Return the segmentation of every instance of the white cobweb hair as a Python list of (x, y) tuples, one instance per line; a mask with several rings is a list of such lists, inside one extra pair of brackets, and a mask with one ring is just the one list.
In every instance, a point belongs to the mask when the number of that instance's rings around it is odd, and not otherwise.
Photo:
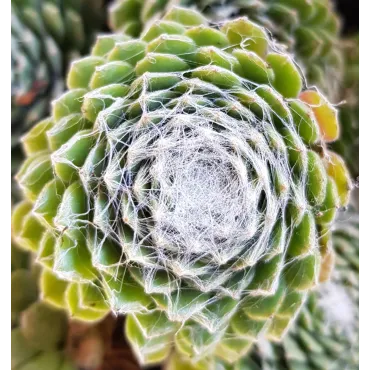
[[(123, 152), (113, 154), (107, 167), (105, 179), (111, 178), (118, 179), (109, 182), (110, 188), (126, 192), (134, 214), (144, 206), (150, 211), (152, 227), (150, 233), (160, 251), (175, 249), (184, 260), (196, 254), (208, 255), (220, 265), (239, 253), (254, 236), (259, 235), (253, 246), (248, 252), (251, 265), (255, 263), (266, 251), (271, 230), (286, 199), (277, 199), (271, 187), (271, 181), (267, 163), (274, 167), (282, 176), (289, 177), (289, 170), (285, 161), (281, 158), (276, 158), (258, 127), (263, 130), (264, 121), (256, 122), (256, 118), (250, 115), (250, 122), (242, 123), (217, 109), (199, 105), (191, 94), (184, 94), (173, 109), (164, 108), (151, 113), (144, 113), (137, 124), (131, 128), (130, 136), (132, 140)], [(135, 182), (129, 186), (124, 178), (129, 172), (135, 175)], [(125, 169), (120, 169), (118, 156), (126, 158)], [(130, 192), (138, 197), (138, 204), (131, 199)], [(184, 110), (194, 108), (193, 114), (184, 114)], [(161, 117), (160, 122), (150, 122), (156, 117)], [(259, 209), (260, 200), (264, 198), (265, 204)], [(152, 184), (151, 189), (145, 189), (145, 184)], [(256, 95), (263, 105), (263, 100)], [(165, 252), (163, 258), (169, 257)]]

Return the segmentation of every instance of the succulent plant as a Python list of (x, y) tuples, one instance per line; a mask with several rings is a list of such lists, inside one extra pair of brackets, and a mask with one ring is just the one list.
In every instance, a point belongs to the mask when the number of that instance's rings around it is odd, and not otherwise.
[(41, 41), (37, 34), (22, 20), (22, 12), (16, 11), (16, 7), (12, 6), (12, 56), (11, 60), (12, 64), (12, 88), (11, 92), (12, 96), (12, 146), (18, 144), (20, 135), (35, 122), (47, 114), (51, 97), (59, 94), (62, 89), (60, 85), (62, 73), (61, 53), (54, 41), (50, 36), (45, 35), (44, 39)]
[[(13, 215), (13, 229), (16, 242), (37, 254), (38, 261), (45, 266), (42, 279), (43, 296), (65, 304), (71, 313), (87, 320), (98, 320), (109, 311), (127, 314), (126, 334), (141, 364), (156, 363), (166, 359), (174, 343), (176, 349), (196, 362), (214, 354), (232, 363), (249, 351), (261, 330), (270, 338), (277, 339), (284, 335), (297, 315), (310, 289), (327, 278), (333, 264), (333, 249), (325, 238), (338, 208), (347, 206), (351, 183), (344, 161), (325, 147), (340, 135), (336, 110), (320, 92), (305, 89), (304, 79), (294, 62), (270, 40), (264, 29), (242, 17), (212, 28), (204, 16), (193, 10), (175, 7), (135, 40), (121, 33), (98, 37), (91, 55), (73, 63), (66, 81), (70, 90), (54, 101), (52, 116), (35, 125), (22, 140), (28, 157), (16, 177), (26, 198), (16, 208)], [(55, 276), (66, 281), (54, 286)]]
[(340, 83), (343, 72), (343, 58), (340, 46), (340, 18), (335, 10), (333, 1), (328, 0), (199, 0), (115, 0), (110, 7), (110, 27), (116, 31), (121, 31), (135, 37), (140, 35), (147, 24), (156, 19), (170, 6), (176, 4), (196, 7), (209, 17), (214, 22), (223, 22), (231, 17), (246, 16), (255, 22), (265, 27), (279, 42), (283, 43), (305, 71), (305, 75), (309, 83), (318, 86), (332, 100), (337, 100)]
[(102, 27), (103, 16), (102, 0), (89, 1), (85, 0), (12, 0), (12, 25), (11, 30), (12, 40), (12, 144), (17, 145), (20, 135), (34, 123), (49, 114), (49, 106), (52, 99), (59, 95), (63, 89), (63, 77), (68, 63), (73, 54), (80, 54), (88, 51), (94, 38), (93, 30)]
[(342, 155), (346, 159), (348, 166), (353, 178), (356, 179), (359, 175), (359, 34), (348, 38), (342, 41), (343, 54), (345, 57), (345, 73), (343, 82), (340, 91), (343, 102), (339, 109), (342, 132), (340, 139), (332, 145), (334, 150)]
[(185, 358), (177, 353), (173, 353), (165, 368), (167, 370), (207, 370), (211, 369), (226, 370), (316, 370), (340, 369), (354, 370), (359, 368), (358, 352), (359, 348), (358, 326), (359, 312), (359, 259), (358, 255), (359, 239), (359, 220), (357, 212), (353, 208), (343, 217), (336, 220), (333, 232), (333, 244), (336, 255), (335, 269), (331, 281), (321, 284), (317, 289), (310, 293), (309, 297), (293, 327), (280, 343), (272, 343), (260, 338), (252, 352), (232, 366), (226, 364), (214, 358), (198, 366), (194, 366)]
[[(12, 52), (11, 61), (12, 65), (11, 82), (11, 111), (12, 117), (11, 140), (12, 152), (11, 171), (12, 177), (18, 171), (19, 166), (23, 159), (22, 153), (19, 147), (19, 137), (34, 123), (41, 118), (46, 115), (49, 110), (49, 104), (53, 96), (58, 95), (62, 91), (60, 82), (58, 83), (62, 74), (61, 55), (52, 38), (45, 36), (44, 45), (42, 45), (38, 37), (27, 25), (23, 23), (20, 12), (16, 11), (12, 3), (12, 27), (11, 32)], [(12, 181), (12, 197), (15, 200), (19, 199), (19, 190), (15, 182)]]
[[(105, 18), (102, 0), (12, 0), (11, 51), (11, 103), (12, 127), (11, 132), (12, 154), (12, 168), (11, 173), (13, 177), (17, 171), (21, 162), (24, 157), (19, 145), (20, 137), (38, 121), (50, 114), (50, 104), (52, 100), (61, 94), (64, 88), (64, 77), (71, 59), (88, 51), (94, 39), (94, 31), (101, 29)], [(12, 181), (12, 201), (20, 200), (19, 191), (16, 183)]]
[(12, 245), (12, 267), (11, 282), (12, 286), (11, 297), (11, 319), (12, 323), (11, 340), (11, 368), (18, 370), (74, 370), (76, 369), (72, 363), (66, 356), (63, 351), (63, 347), (66, 339), (68, 318), (63, 310), (59, 310), (39, 300), (38, 281), (38, 275), (37, 268), (29, 266), (29, 259), (26, 253), (21, 251)]

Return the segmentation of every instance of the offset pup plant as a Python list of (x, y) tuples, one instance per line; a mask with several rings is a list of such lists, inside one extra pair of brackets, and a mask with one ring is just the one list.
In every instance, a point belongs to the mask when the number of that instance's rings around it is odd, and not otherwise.
[(280, 340), (292, 324), (311, 289), (328, 278), (335, 262), (329, 231), (338, 209), (347, 206), (351, 182), (344, 161), (325, 147), (339, 136), (337, 111), (318, 90), (307, 89), (304, 78), (293, 60), (271, 41), (265, 29), (243, 17), (213, 27), (203, 15), (193, 10), (175, 7), (136, 38), (122, 34), (100, 35), (90, 55), (72, 64), (66, 81), (70, 90), (54, 101), (52, 116), (38, 123), (22, 139), (27, 158), (16, 177), (26, 199), (16, 207), (13, 217), (14, 233), (17, 243), (37, 254), (38, 261), (45, 266), (42, 278), (43, 295), (64, 306), (80, 319), (99, 320), (110, 311), (127, 315), (126, 334), (141, 364), (159, 363), (167, 358), (173, 348), (199, 368), (211, 358), (233, 363), (249, 352), (260, 332), (273, 340)]

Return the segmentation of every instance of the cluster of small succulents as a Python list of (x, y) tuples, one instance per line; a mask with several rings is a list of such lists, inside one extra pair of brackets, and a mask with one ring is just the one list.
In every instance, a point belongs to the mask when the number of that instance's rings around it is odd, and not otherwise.
[[(126, 315), (125, 334), (141, 365), (161, 364), (170, 370), (257, 369), (323, 369), (350, 342), (333, 344), (336, 327), (326, 328), (324, 290), (333, 284), (346, 292), (355, 303), (358, 286), (358, 267), (356, 234), (348, 238), (339, 231), (331, 232), (339, 223), (338, 216), (349, 204), (354, 172), (347, 169), (346, 144), (338, 140), (343, 130), (343, 111), (332, 104), (333, 99), (348, 99), (356, 73), (348, 68), (344, 77), (344, 59), (339, 40), (339, 20), (329, 0), (252, 0), (216, 1), (118, 0), (111, 4), (109, 23), (115, 33), (99, 34), (88, 56), (72, 61), (66, 76), (67, 91), (53, 98), (55, 69), (61, 77), (71, 50), (85, 52), (95, 24), (87, 12), (86, 2), (80, 1), (77, 13), (72, 1), (14, 1), (14, 60), (19, 62), (12, 75), (21, 97), (14, 100), (16, 125), (26, 117), (30, 127), (21, 140), (26, 158), (15, 176), (23, 198), (13, 209), (12, 236), (16, 244), (33, 255), (42, 272), (31, 290), (25, 280), (12, 283), (27, 288), (16, 292), (15, 299), (24, 299), (14, 318), (31, 304), (85, 322), (98, 322), (111, 313)], [(15, 42), (26, 28), (37, 48)], [(43, 119), (35, 124), (32, 107), (41, 103)], [(34, 27), (36, 7), (40, 7), (42, 31)], [(29, 64), (29, 75), (23, 61), (43, 60), (48, 66)], [(30, 319), (29, 335), (36, 335), (35, 318)], [(348, 366), (356, 367), (355, 350)], [(54, 40), (55, 50), (48, 46), (46, 40)], [(80, 14), (85, 23), (71, 15)], [(351, 323), (357, 324), (358, 311)], [(16, 102), (27, 101), (26, 108)], [(61, 341), (46, 340), (50, 345)], [(32, 274), (28, 269), (18, 274)], [(80, 32), (84, 24), (91, 27)]]

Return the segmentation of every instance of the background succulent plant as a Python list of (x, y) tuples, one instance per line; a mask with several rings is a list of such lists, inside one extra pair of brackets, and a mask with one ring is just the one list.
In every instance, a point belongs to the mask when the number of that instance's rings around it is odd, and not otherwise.
[(326, 149), (326, 143), (336, 140), (339, 134), (336, 110), (320, 92), (305, 89), (304, 80), (293, 60), (270, 41), (264, 29), (245, 18), (238, 18), (213, 27), (199, 12), (173, 7), (161, 20), (152, 24), (137, 40), (121, 34), (99, 36), (90, 56), (73, 62), (66, 81), (70, 90), (54, 101), (52, 116), (35, 125), (24, 138), (23, 145), (28, 157), (16, 177), (26, 198), (15, 210), (12, 221), (15, 238), (22, 247), (37, 253), (39, 262), (45, 266), (42, 278), (43, 295), (55, 304), (62, 301), (72, 314), (86, 320), (98, 320), (111, 311), (128, 314), (125, 332), (141, 363), (156, 363), (167, 357), (174, 342), (177, 350), (196, 362), (214, 354), (225, 361), (234, 362), (250, 350), (258, 334), (263, 330), (269, 338), (278, 340), (285, 333), (296, 316), (310, 289), (328, 277), (333, 265), (333, 252), (327, 235), (338, 208), (347, 206), (351, 181), (342, 158)]
[[(64, 77), (71, 59), (88, 51), (95, 37), (95, 31), (102, 28), (105, 21), (105, 14), (102, 0), (60, 0), (12, 0), (11, 40), (12, 44), (11, 67), (11, 104), (12, 126), (11, 134), (12, 150), (12, 177), (16, 172), (24, 155), (19, 148), (19, 140), (23, 133), (30, 128), (39, 120), (50, 114), (50, 104), (52, 100), (61, 94), (64, 88)], [(14, 200), (19, 199), (19, 192), (16, 184), (12, 182), (12, 196)]]
[(102, 27), (104, 20), (103, 1), (97, 0), (89, 1), (77, 0), (12, 0), (12, 144), (17, 144), (20, 135), (34, 123), (49, 114), (49, 106), (52, 99), (62, 93), (64, 76), (69, 62), (72, 56), (87, 53), (95, 36), (94, 31)]
[(22, 20), (22, 11), (17, 11), (15, 6), (12, 6), (12, 146), (17, 144), (20, 136), (30, 125), (46, 115), (49, 109), (49, 104), (53, 96), (58, 95), (62, 90), (60, 79), (62, 75), (62, 56), (60, 51), (52, 38), (46, 34), (43, 40)]
[(359, 34), (345, 39), (342, 42), (343, 55), (345, 55), (345, 73), (341, 89), (341, 99), (344, 101), (340, 107), (340, 119), (342, 130), (340, 140), (333, 144), (334, 150), (342, 155), (347, 161), (353, 179), (357, 179), (359, 175)]
[(288, 51), (294, 55), (294, 59), (299, 62), (300, 66), (304, 71), (309, 84), (316, 85), (334, 102), (338, 99), (338, 92), (343, 72), (343, 57), (340, 47), (340, 19), (334, 8), (334, 3), (330, 0), (315, 0), (311, 1), (301, 0), (204, 0), (197, 1), (191, 0), (151, 0), (147, 1), (139, 0), (115, 0), (110, 9), (110, 24), (112, 29), (121, 31), (135, 37), (140, 35), (147, 24), (161, 16), (166, 9), (174, 4), (178, 4), (195, 7), (201, 11), (214, 22), (223, 22), (227, 19), (239, 16), (246, 16), (267, 29), (275, 39), (284, 44)]

